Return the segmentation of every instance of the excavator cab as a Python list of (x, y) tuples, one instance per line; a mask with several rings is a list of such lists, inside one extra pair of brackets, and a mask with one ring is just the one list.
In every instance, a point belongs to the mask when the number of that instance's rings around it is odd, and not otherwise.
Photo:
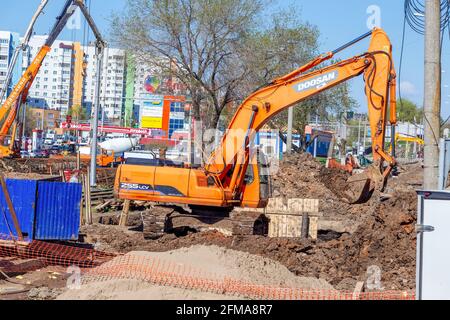
[(255, 151), (252, 157), (245, 176), (242, 197), (241, 207), (254, 208), (264, 208), (267, 206), (268, 202), (272, 195), (271, 165), (268, 158), (260, 148), (254, 148)]

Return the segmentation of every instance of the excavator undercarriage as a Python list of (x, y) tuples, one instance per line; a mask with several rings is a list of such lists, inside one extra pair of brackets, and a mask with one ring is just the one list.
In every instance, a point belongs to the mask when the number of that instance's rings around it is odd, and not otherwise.
[(191, 231), (195, 232), (200, 231), (215, 230), (228, 235), (247, 236), (254, 235), (267, 236), (269, 219), (261, 212), (253, 211), (243, 211), (219, 208), (198, 207), (183, 207), (175, 205), (162, 205), (154, 204), (150, 209), (141, 213), (144, 238), (155, 240), (167, 233), (185, 234)]

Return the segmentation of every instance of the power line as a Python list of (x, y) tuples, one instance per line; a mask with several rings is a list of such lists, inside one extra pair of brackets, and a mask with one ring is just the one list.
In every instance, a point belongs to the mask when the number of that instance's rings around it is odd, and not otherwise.
[[(425, 7), (424, 0), (405, 0), (405, 7), (404, 5), (405, 13), (405, 18), (410, 27), (416, 32), (423, 35), (425, 34)], [(450, 20), (450, 0), (440, 0), (441, 20), (441, 32), (444, 32), (448, 25)]]

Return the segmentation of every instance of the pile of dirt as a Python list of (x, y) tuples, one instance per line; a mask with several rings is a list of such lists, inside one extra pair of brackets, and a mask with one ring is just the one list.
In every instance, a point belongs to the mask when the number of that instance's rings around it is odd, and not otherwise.
[(347, 279), (364, 281), (371, 277), (377, 277), (373, 270), (380, 270), (381, 286), (376, 289), (395, 290), (413, 290), (415, 286), (415, 263), (416, 235), (415, 231), (417, 202), (415, 191), (396, 192), (392, 199), (374, 207), (371, 211), (359, 225), (356, 231), (350, 235), (345, 235), (338, 239), (317, 244), (301, 259), (296, 267), (293, 265), (287, 266), (293, 271), (299, 274), (322, 277), (328, 280), (334, 285), (341, 289), (350, 289), (343, 286)]
[(342, 218), (351, 215), (358, 217), (363, 213), (369, 210), (373, 203), (352, 205), (348, 203), (343, 194), (349, 174), (342, 171), (326, 168), (318, 161), (308, 153), (289, 155), (280, 163), (280, 168), (277, 174), (272, 177), (274, 189), (273, 197), (315, 199), (319, 199), (319, 209), (321, 214), (325, 217), (341, 219)]
[[(270, 286), (321, 290), (334, 290), (326, 281), (320, 279), (296, 276), (281, 264), (272, 260), (259, 256), (215, 246), (207, 246), (201, 245), (165, 252), (131, 252), (127, 254), (137, 265), (156, 259), (162, 264), (169, 263), (175, 263), (180, 269), (193, 270), (200, 277), (222, 280), (227, 279), (239, 280), (246, 283)], [(59, 299), (117, 299), (133, 297), (139, 299), (167, 299), (184, 297), (189, 299), (202, 298), (206, 299), (224, 298), (224, 295), (203, 293), (196, 291), (162, 287), (155, 286), (151, 284), (139, 283), (134, 280), (111, 280), (106, 282), (94, 280), (93, 282), (89, 281), (78, 290), (70, 290), (60, 296)], [(122, 258), (119, 257), (107, 263), (108, 268), (121, 263)]]

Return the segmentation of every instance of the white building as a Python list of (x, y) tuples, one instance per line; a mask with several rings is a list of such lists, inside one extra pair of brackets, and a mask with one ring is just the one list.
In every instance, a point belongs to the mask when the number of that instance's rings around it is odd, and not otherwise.
[[(106, 123), (120, 124), (122, 119), (122, 112), (124, 104), (125, 86), (126, 56), (124, 50), (112, 48), (106, 48), (104, 54), (102, 65), (103, 66), (101, 83), (100, 98), (100, 105), (103, 111), (100, 117)], [(90, 112), (94, 101), (96, 78), (96, 59), (94, 46), (84, 47), (86, 66), (86, 71), (83, 86), (83, 106)]]
[[(19, 43), (20, 39), (18, 34), (7, 31), (0, 31), (0, 90), (2, 90), (5, 85), (6, 78), (8, 70), (14, 51), (16, 47)], [(5, 95), (2, 101), (3, 102), (12, 89), (14, 85), (18, 80), (21, 74), (21, 57), (19, 56), (18, 62), (13, 72), (13, 76), (9, 84)]]
[[(29, 92), (28, 104), (34, 107), (60, 110), (65, 115), (74, 102), (75, 65), (77, 57), (73, 42), (56, 40), (51, 51), (46, 57), (38, 74)], [(125, 57), (124, 51), (119, 49), (107, 48), (104, 55), (101, 87), (100, 94), (100, 106), (104, 111), (101, 117), (106, 123), (120, 123), (124, 101)], [(95, 47), (90, 45), (81, 48), (84, 52), (85, 71), (82, 86), (82, 104), (86, 109), (88, 115), (90, 115), (94, 99), (96, 70)], [(30, 49), (24, 60), (24, 66), (28, 65), (34, 58), (47, 39), (47, 36), (33, 36), (30, 41)]]
[[(74, 56), (73, 43), (69, 41), (64, 41), (56, 40), (51, 50), (46, 56), (34, 82), (29, 91), (27, 104), (33, 107), (55, 109), (53, 110), (60, 110), (64, 116), (71, 105), (72, 93), (72, 76), (74, 64)], [(30, 39), (28, 52), (24, 59), (24, 67), (30, 64), (46, 41), (47, 36), (34, 36)]]

